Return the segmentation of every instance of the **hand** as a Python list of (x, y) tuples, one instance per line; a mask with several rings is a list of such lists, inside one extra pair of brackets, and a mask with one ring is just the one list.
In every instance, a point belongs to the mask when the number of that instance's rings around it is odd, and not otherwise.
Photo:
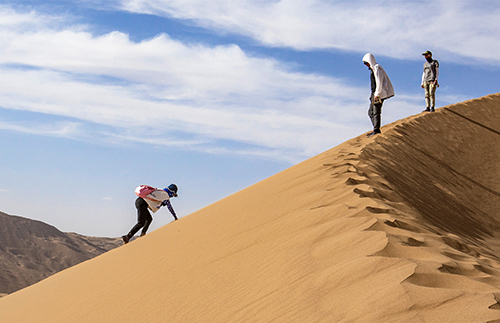
[(374, 102), (377, 103), (380, 101), (380, 97), (379, 96), (375, 96), (374, 98)]
[(422, 83), (421, 88), (424, 88), (424, 85)]

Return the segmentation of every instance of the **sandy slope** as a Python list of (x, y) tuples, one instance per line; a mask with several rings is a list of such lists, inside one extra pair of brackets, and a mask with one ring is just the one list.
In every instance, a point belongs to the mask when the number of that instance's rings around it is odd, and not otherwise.
[(500, 224), (497, 210), (500, 202), (499, 171), (495, 156), (500, 156), (500, 94), (443, 108), (435, 113), (411, 117), (383, 128), (383, 135), (370, 139), (360, 136), (149, 234), (145, 237), (60, 273), (21, 291), (0, 299), (1, 322), (272, 322), (483, 322), (500, 320), (500, 307), (495, 298), (500, 296), (500, 254), (495, 237)]

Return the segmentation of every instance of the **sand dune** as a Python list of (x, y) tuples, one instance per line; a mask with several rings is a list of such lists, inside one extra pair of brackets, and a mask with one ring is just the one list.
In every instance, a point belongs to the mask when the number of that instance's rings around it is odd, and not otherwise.
[(436, 113), (414, 116), (384, 127), (382, 135), (369, 139), (362, 135), (284, 171), (133, 242), (57, 274), (39, 283), (0, 299), (1, 322), (373, 322), (484, 322), (500, 320), (500, 250), (498, 241), (500, 189), (497, 179), (500, 167), (495, 157), (500, 156), (500, 93), (439, 109)]

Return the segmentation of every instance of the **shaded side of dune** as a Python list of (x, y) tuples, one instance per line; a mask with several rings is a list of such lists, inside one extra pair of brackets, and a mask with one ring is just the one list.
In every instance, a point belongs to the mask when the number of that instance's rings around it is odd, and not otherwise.
[[(385, 232), (389, 242), (385, 248), (373, 255), (409, 260), (416, 265), (414, 272), (400, 284), (407, 290), (413, 304), (412, 310), (421, 321), (460, 322), (498, 320), (500, 305), (500, 250), (499, 246), (500, 210), (500, 184), (497, 180), (500, 174), (500, 125), (500, 93), (441, 108), (435, 113), (419, 115), (397, 123), (375, 142), (363, 148), (356, 170), (364, 179), (348, 183), (357, 187), (361, 182), (370, 189), (353, 189), (362, 198), (368, 198), (382, 205), (378, 208), (367, 207), (368, 211), (378, 214), (378, 223), (371, 229)], [(474, 312), (478, 316), (467, 318), (463, 314)]]
[[(413, 209), (429, 227), (435, 227), (445, 232), (457, 235), (472, 242), (479, 243), (485, 239), (496, 235), (500, 228), (500, 95), (496, 94), (439, 109), (436, 113), (428, 114), (397, 126), (384, 137), (380, 137), (376, 145), (371, 145), (365, 148), (360, 156), (361, 160), (373, 167), (374, 171), (386, 181), (393, 193), (397, 192), (398, 198), (393, 200)], [(382, 195), (387, 194), (387, 187), (374, 187), (375, 191)]]

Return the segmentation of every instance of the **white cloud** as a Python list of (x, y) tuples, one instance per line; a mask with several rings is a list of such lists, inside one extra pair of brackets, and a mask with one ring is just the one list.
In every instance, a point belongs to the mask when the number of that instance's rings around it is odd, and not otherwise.
[(77, 138), (81, 136), (80, 128), (80, 124), (75, 122), (55, 122), (52, 124), (48, 124), (36, 122), (20, 122), (4, 121), (0, 120), (0, 129), (24, 133), (29, 134), (47, 136), (53, 136), (71, 138)]
[(462, 61), (466, 58), (472, 58), (496, 65), (500, 64), (498, 53), (500, 49), (497, 37), (500, 32), (500, 8), (496, 1), (484, 1), (480, 2), (436, 0), (430, 1), (339, 1), (317, 0), (235, 0), (231, 1), (181, 0), (121, 0), (121, 9), (133, 12), (145, 13), (191, 20), (204, 27), (231, 33), (241, 34), (255, 39), (268, 46), (289, 47), (301, 50), (318, 49), (336, 49), (375, 53), (398, 58), (419, 59), (422, 51), (430, 48), (440, 53), (440, 57)]
[(0, 128), (34, 134), (63, 136), (76, 139), (99, 140), (115, 143), (133, 142), (213, 153), (232, 153), (274, 158), (295, 162), (318, 153), (360, 133), (370, 126), (366, 116), (368, 89), (351, 86), (347, 80), (312, 74), (292, 72), (286, 65), (272, 59), (252, 57), (235, 45), (209, 47), (199, 44), (185, 44), (164, 34), (138, 43), (132, 42), (126, 34), (118, 32), (95, 36), (80, 25), (68, 25), (65, 18), (44, 16), (33, 13), (19, 13), (0, 7), (0, 17), (9, 17), (12, 22), (21, 21), (24, 27), (19, 31), (18, 23), (0, 24), (0, 44), (4, 50), (0, 52), (0, 107), (56, 116), (58, 120), (42, 125), (27, 121), (21, 122), (1, 121)]
[[(358, 109), (360, 102), (351, 98), (366, 97), (366, 89), (347, 86), (345, 80), (310, 74), (292, 72), (275, 60), (249, 56), (236, 45), (210, 47), (197, 44), (183, 44), (164, 35), (135, 44), (124, 33), (116, 32), (96, 37), (79, 26), (56, 27), (42, 24), (46, 17), (33, 14), (17, 14), (9, 10), (0, 10), (0, 16), (13, 16), (12, 21), (22, 21), (26, 28), (19, 33), (15, 24), (0, 25), (2, 51), (0, 57), (2, 76), (0, 80), (0, 107), (28, 111), (68, 118), (72, 121), (43, 127), (31, 124), (1, 123), (3, 129), (32, 133), (73, 137), (102, 137), (111, 141), (134, 141), (167, 146), (182, 146), (186, 149), (199, 149), (212, 152), (228, 150), (217, 144), (221, 140), (241, 143), (240, 153), (244, 153), (246, 144), (249, 154), (277, 156), (273, 151), (285, 151), (297, 160), (323, 150), (345, 138), (346, 132), (353, 136), (356, 132), (344, 125), (347, 116), (355, 123), (359, 121), (359, 115), (348, 110)], [(90, 123), (106, 127), (92, 135)]]

